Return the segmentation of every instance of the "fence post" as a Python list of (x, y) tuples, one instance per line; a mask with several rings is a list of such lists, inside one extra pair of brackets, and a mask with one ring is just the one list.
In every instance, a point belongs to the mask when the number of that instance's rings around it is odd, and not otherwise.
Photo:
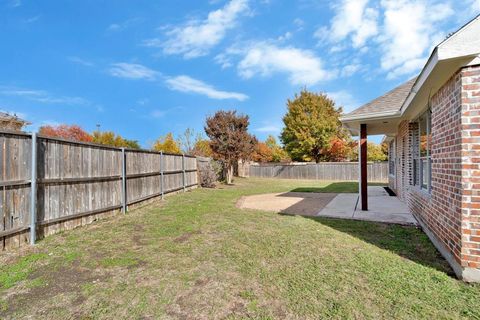
[(161, 198), (163, 201), (164, 197), (164, 166), (163, 151), (161, 151), (160, 154), (160, 167), (161, 185), (160, 183)]
[(127, 193), (126, 186), (126, 157), (125, 148), (121, 148), (122, 160), (122, 213), (126, 214), (127, 210), (127, 196), (126, 191)]
[(37, 217), (36, 210), (36, 206), (37, 186), (36, 182), (37, 178), (37, 138), (36, 133), (32, 133), (31, 144), (31, 183), (30, 216), (30, 244), (33, 245), (35, 244), (36, 236), (36, 221)]
[(186, 192), (186, 184), (185, 167), (185, 156), (186, 155), (182, 154), (182, 173), (183, 187), (183, 191)]

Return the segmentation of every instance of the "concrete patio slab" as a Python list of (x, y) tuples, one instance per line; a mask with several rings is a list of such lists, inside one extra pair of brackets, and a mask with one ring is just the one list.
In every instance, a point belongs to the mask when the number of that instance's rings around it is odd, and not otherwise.
[(374, 186), (368, 188), (368, 211), (363, 211), (357, 206), (353, 216), (357, 219), (382, 222), (402, 224), (409, 224), (416, 225), (418, 224), (416, 220), (410, 212), (407, 205), (394, 196), (389, 196), (383, 187)]
[(343, 194), (339, 194), (329, 203), (321, 210), (317, 214), (317, 216), (331, 217), (340, 218), (348, 218), (352, 219), (354, 214), (358, 199), (358, 194), (349, 194), (345, 193)]
[(389, 196), (389, 195), (384, 188), (385, 187), (377, 186), (369, 186), (367, 189), (368, 197), (378, 197)]
[(350, 219), (389, 223), (408, 225), (417, 225), (417, 221), (409, 211), (407, 206), (397, 198), (388, 194), (383, 187), (377, 186), (368, 187), (368, 199), (369, 211), (363, 211), (359, 209), (358, 200), (358, 194), (340, 194), (318, 213), (317, 216)]
[(276, 212), (291, 214), (310, 216), (314, 216), (332, 200), (338, 195), (334, 193), (319, 193), (297, 192), (288, 192), (284, 193), (278, 193), (255, 195), (242, 197), (237, 204), (237, 207), (242, 208)]
[(359, 198), (358, 194), (346, 193), (337, 194), (333, 193), (322, 193), (294, 192), (263, 194), (242, 197), (237, 203), (237, 207), (241, 208), (284, 213), (297, 215), (359, 220), (398, 224), (407, 225), (417, 225), (417, 221), (409, 211), (406, 205), (396, 197), (388, 195), (383, 187), (376, 186), (368, 188), (369, 196), (368, 195), (369, 211), (363, 211), (359, 209), (358, 202)]

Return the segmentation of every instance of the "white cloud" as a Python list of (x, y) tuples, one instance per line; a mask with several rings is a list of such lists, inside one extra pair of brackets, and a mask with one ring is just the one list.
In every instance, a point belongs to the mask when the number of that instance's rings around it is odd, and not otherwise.
[(81, 105), (88, 105), (91, 103), (85, 99), (80, 97), (58, 96), (53, 95), (46, 91), (12, 87), (8, 87), (0, 86), (0, 95), (9, 96), (13, 96), (20, 97), (25, 99), (42, 103), (51, 104)]
[(108, 71), (112, 76), (122, 78), (137, 80), (141, 79), (150, 80), (155, 80), (159, 75), (159, 73), (142, 65), (138, 64), (124, 63), (114, 63)]
[(121, 31), (126, 29), (133, 25), (138, 23), (142, 21), (143, 19), (136, 17), (125, 20), (125, 21), (117, 23), (113, 23), (108, 26), (106, 30), (107, 32), (111, 33)]
[[(319, 39), (319, 45), (330, 45), (330, 53), (336, 53), (351, 48), (355, 49), (353, 57), (362, 55), (371, 50), (367, 45), (369, 41), (376, 44), (374, 48), (380, 56), (380, 70), (386, 73), (388, 78), (394, 78), (415, 73), (423, 66), (433, 46), (441, 40), (445, 35), (442, 31), (442, 23), (454, 14), (451, 3), (438, 0), (342, 0), (339, 4), (333, 5), (334, 15), (330, 22), (329, 26), (322, 26), (315, 32), (315, 37)], [(475, 1), (480, 8), (480, 0), (463, 0), (463, 6), (474, 6)], [(344, 66), (340, 73), (349, 73), (348, 66)]]
[(359, 71), (362, 67), (360, 64), (356, 63), (351, 63), (353, 64), (350, 64), (343, 66), (340, 72), (340, 75), (343, 77), (350, 77)]
[(164, 117), (167, 113), (167, 111), (161, 110), (156, 109), (158, 110), (153, 110), (150, 114), (151, 117), (156, 118), (160, 118)]
[(298, 18), (295, 18), (293, 22), (296, 27), (297, 27), (297, 31), (299, 31), (303, 30), (303, 28), (305, 24), (305, 23), (302, 19)]
[(158, 119), (163, 118), (169, 114), (179, 111), (183, 110), (183, 106), (176, 106), (178, 107), (164, 108), (157, 108), (150, 110), (147, 114), (144, 109), (140, 110), (136, 108), (131, 108), (130, 111), (135, 113), (136, 114), (141, 118), (146, 119)]
[(300, 49), (293, 47), (280, 47), (274, 44), (263, 42), (257, 42), (244, 49), (231, 50), (230, 54), (241, 54), (242, 58), (237, 67), (239, 73), (242, 77), (247, 79), (256, 75), (267, 76), (277, 73), (287, 74), (290, 82), (295, 85), (314, 85), (321, 81), (331, 79), (335, 74), (324, 69), (322, 60), (311, 51)]
[(11, 7), (18, 7), (22, 5), (22, 1), (20, 0), (10, 0), (9, 5)]
[(69, 61), (86, 67), (92, 67), (95, 65), (91, 62), (78, 57), (74, 56), (69, 56), (68, 59)]
[(480, 0), (465, 0), (465, 3), (468, 8), (476, 15), (480, 13)]
[(427, 0), (420, 1), (408, 0), (384, 0), (380, 2), (384, 10), (384, 23), (382, 35), (379, 39), (382, 53), (381, 62), (381, 68), (388, 73), (388, 78), (394, 78), (401, 75), (407, 75), (421, 68), (425, 62), (430, 49), (438, 39), (438, 28), (437, 24), (454, 13), (449, 4), (432, 2)]
[(343, 107), (343, 112), (346, 113), (350, 112), (357, 108), (360, 105), (353, 95), (349, 92), (345, 90), (338, 90), (340, 91), (331, 92), (327, 92), (326, 95), (333, 100), (334, 100), (337, 107)]
[(340, 42), (350, 37), (352, 44), (354, 48), (359, 48), (365, 45), (366, 41), (378, 33), (378, 10), (368, 6), (370, 0), (344, 0), (339, 4), (334, 5), (335, 16), (332, 18), (330, 28), (322, 27), (316, 31), (315, 36), (321, 40), (327, 40), (331, 42)]
[(222, 53), (215, 56), (214, 61), (221, 66), (222, 69), (225, 69), (230, 67), (233, 65), (229, 58), (227, 54)]
[(288, 40), (292, 37), (292, 33), (291, 32), (287, 32), (282, 35), (278, 37), (278, 41), (283, 41)]
[(236, 26), (238, 18), (243, 14), (248, 13), (249, 9), (248, 0), (230, 0), (223, 8), (210, 12), (205, 20), (191, 20), (181, 26), (167, 27), (165, 31), (167, 38), (164, 42), (158, 38), (151, 39), (144, 41), (144, 46), (157, 47), (162, 48), (165, 54), (180, 54), (187, 58), (194, 58), (208, 54), (209, 50), (223, 40), (228, 30)]
[(278, 133), (280, 132), (282, 128), (278, 126), (274, 125), (268, 125), (261, 127), (254, 129), (254, 131), (258, 132), (267, 133)]
[(232, 99), (242, 101), (249, 99), (247, 95), (241, 93), (224, 91), (218, 90), (212, 86), (201, 81), (190, 77), (185, 75), (175, 76), (177, 77), (168, 78), (166, 82), (170, 89), (182, 92), (193, 93), (204, 95), (210, 98), (222, 100), (227, 99)]
[(110, 24), (107, 28), (107, 31), (112, 32), (121, 30), (122, 27), (118, 24), (116, 23), (112, 23), (114, 24)]
[(23, 20), (22, 21), (27, 24), (33, 23), (37, 21), (41, 18), (41, 15), (37, 15)]

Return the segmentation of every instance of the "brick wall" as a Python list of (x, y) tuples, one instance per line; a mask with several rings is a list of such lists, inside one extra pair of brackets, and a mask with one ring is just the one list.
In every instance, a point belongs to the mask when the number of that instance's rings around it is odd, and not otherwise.
[(456, 264), (462, 268), (463, 277), (468, 269), (478, 272), (473, 278), (480, 280), (480, 223), (480, 65), (464, 68), (451, 77), (431, 98), (432, 121), (432, 145), (431, 149), (432, 167), (432, 189), (430, 194), (414, 185), (413, 163), (412, 154), (418, 152), (418, 147), (414, 142), (414, 135), (419, 129), (415, 122), (402, 121), (399, 126), (396, 138), (397, 164), (397, 181), (390, 181), (399, 197), (406, 202), (419, 221), (434, 235), (438, 243)]
[(462, 267), (467, 268), (480, 268), (480, 66), (465, 67), (461, 72), (462, 79), (461, 108), (462, 127), (461, 148), (462, 163), (461, 167), (462, 175), (461, 183), (462, 187), (462, 222), (461, 226), (462, 234), (461, 263)]
[[(408, 204), (417, 217), (424, 223), (459, 264), (461, 264), (461, 156), (461, 116), (459, 110), (461, 103), (461, 74), (457, 73), (447, 81), (445, 85), (431, 97), (432, 125), (431, 131), (432, 135), (431, 157), (432, 161), (432, 189), (430, 194), (416, 186), (410, 186), (409, 191)], [(412, 173), (411, 185), (413, 185), (413, 171)], [(418, 152), (417, 149), (411, 152)]]

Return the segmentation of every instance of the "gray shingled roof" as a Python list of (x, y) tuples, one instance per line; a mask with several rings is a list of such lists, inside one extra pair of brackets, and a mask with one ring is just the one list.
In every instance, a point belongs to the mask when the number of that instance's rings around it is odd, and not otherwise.
[(20, 118), (15, 115), (13, 115), (3, 112), (0, 111), (0, 120), (2, 120), (13, 121), (26, 123), (26, 121)]
[(412, 79), (395, 88), (383, 95), (369, 102), (349, 113), (344, 116), (347, 117), (354, 116), (356, 117), (364, 115), (367, 116), (373, 113), (386, 112), (393, 111), (399, 111), (403, 103), (407, 97), (416, 80), (416, 77)]

